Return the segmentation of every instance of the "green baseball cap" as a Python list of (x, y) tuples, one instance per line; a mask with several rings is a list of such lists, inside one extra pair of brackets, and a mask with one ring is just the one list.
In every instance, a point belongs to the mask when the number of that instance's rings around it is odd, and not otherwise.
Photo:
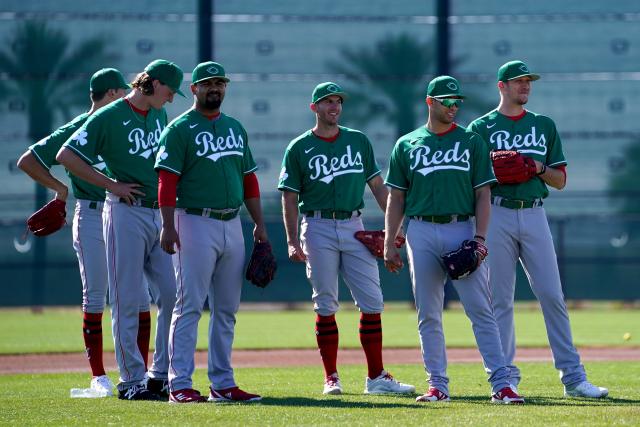
[(229, 83), (230, 79), (226, 77), (224, 68), (220, 63), (209, 61), (198, 64), (194, 69), (192, 73), (192, 83), (195, 84), (201, 81), (213, 78), (217, 78)]
[(169, 87), (175, 92), (184, 97), (186, 96), (181, 92), (180, 88), (183, 78), (183, 71), (178, 65), (172, 62), (160, 59), (150, 62), (145, 68), (144, 71), (151, 77), (158, 80)]
[(514, 60), (506, 63), (501, 66), (498, 71), (498, 81), (504, 82), (522, 77), (527, 76), (533, 81), (537, 80), (541, 77), (539, 75), (531, 73), (527, 66), (524, 62), (518, 60)]
[(128, 89), (131, 87), (126, 82), (121, 72), (114, 68), (104, 68), (99, 70), (93, 74), (90, 80), (90, 92), (104, 92), (110, 89)]
[(317, 85), (314, 90), (312, 94), (312, 103), (316, 103), (329, 96), (334, 95), (341, 97), (343, 101), (347, 98), (347, 95), (338, 84), (331, 82), (325, 82)]
[(454, 97), (464, 99), (465, 97), (461, 94), (459, 82), (454, 77), (444, 75), (443, 76), (439, 76), (430, 81), (427, 88), (427, 97), (438, 98)]

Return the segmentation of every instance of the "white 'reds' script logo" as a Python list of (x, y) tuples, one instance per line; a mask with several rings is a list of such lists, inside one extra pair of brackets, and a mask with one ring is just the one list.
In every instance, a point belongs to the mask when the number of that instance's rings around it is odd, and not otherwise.
[(145, 131), (139, 128), (135, 128), (130, 131), (128, 137), (129, 142), (134, 146), (128, 150), (129, 154), (134, 155), (139, 155), (147, 159), (154, 153), (158, 144), (163, 128), (159, 120), (156, 118), (156, 129), (147, 133), (145, 139)]
[(336, 177), (344, 174), (361, 173), (364, 171), (361, 154), (358, 152), (353, 156), (350, 145), (346, 146), (346, 152), (343, 156), (329, 158), (322, 154), (314, 156), (310, 159), (308, 164), (309, 168), (312, 172), (310, 176), (310, 180), (319, 180), (328, 184)]
[(546, 139), (544, 134), (537, 135), (536, 128), (532, 127), (530, 132), (524, 135), (517, 134), (512, 137), (510, 133), (504, 130), (497, 131), (491, 134), (489, 138), (490, 144), (494, 145), (496, 150), (515, 150), (521, 153), (537, 154), (544, 156), (547, 154), (547, 150)]
[(458, 140), (453, 148), (443, 151), (439, 150), (431, 153), (431, 149), (427, 146), (419, 146), (411, 150), (409, 154), (411, 162), (410, 169), (415, 170), (424, 176), (429, 174), (438, 170), (455, 170), (470, 171), (470, 151), (467, 149), (460, 151), (460, 143)]
[(232, 128), (228, 129), (229, 134), (226, 138), (222, 136), (215, 137), (211, 132), (201, 132), (196, 135), (195, 142), (200, 147), (196, 153), (197, 156), (202, 157), (206, 157), (215, 162), (221, 157), (236, 155), (237, 156), (243, 156), (244, 141), (241, 135), (235, 136)]

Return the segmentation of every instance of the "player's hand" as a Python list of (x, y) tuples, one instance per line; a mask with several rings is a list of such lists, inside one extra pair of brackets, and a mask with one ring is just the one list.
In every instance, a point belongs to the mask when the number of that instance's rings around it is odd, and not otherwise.
[(106, 189), (110, 192), (118, 196), (123, 199), (128, 205), (132, 205), (136, 201), (136, 196), (143, 197), (146, 195), (137, 188), (142, 186), (141, 184), (133, 183), (129, 183), (117, 182), (115, 181)]
[(401, 270), (404, 265), (399, 253), (393, 242), (389, 242), (385, 240), (384, 261), (385, 266), (387, 270), (393, 273), (397, 273)]
[(161, 230), (160, 239), (161, 248), (169, 254), (175, 254), (176, 250), (174, 249), (180, 249), (180, 242), (179, 237), (177, 232), (174, 227), (168, 228), (163, 227)]
[(267, 242), (268, 240), (268, 236), (266, 231), (266, 227), (262, 224), (258, 225), (259, 224), (255, 224), (253, 232), (253, 236), (254, 240), (255, 243), (262, 242)]
[(288, 255), (290, 260), (296, 262), (304, 262), (308, 259), (307, 258), (302, 249), (299, 242), (295, 242), (297, 243), (288, 243)]
[(55, 198), (62, 201), (66, 201), (68, 197), (68, 187), (65, 185), (63, 185), (63, 186), (57, 189), (56, 190), (56, 194)]

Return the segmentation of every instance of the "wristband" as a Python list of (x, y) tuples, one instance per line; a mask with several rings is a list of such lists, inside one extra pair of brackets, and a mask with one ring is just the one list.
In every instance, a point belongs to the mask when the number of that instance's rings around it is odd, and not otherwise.
[(547, 168), (545, 164), (543, 164), (540, 172), (536, 174), (539, 176), (542, 175), (546, 172), (546, 168)]
[(476, 234), (475, 236), (474, 234), (474, 239), (481, 239), (483, 242), (487, 240), (486, 239), (484, 236)]

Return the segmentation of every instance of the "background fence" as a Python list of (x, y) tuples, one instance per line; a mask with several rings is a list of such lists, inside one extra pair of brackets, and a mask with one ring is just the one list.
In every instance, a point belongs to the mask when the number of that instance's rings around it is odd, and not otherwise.
[[(569, 164), (567, 189), (553, 192), (545, 204), (552, 227), (568, 299), (640, 299), (640, 181), (640, 107), (636, 101), (640, 92), (640, 5), (635, 1), (542, 1), (505, 7), (504, 1), (369, 1), (325, 2), (229, 0), (211, 2), (212, 48), (212, 59), (222, 63), (231, 77), (223, 110), (245, 124), (256, 160), (270, 231), (280, 263), (277, 281), (265, 292), (247, 287), (243, 300), (306, 301), (310, 297), (302, 266), (287, 262), (276, 184), (282, 156), (288, 141), (313, 125), (313, 116), (308, 107), (312, 88), (321, 81), (335, 80), (354, 95), (345, 106), (343, 124), (363, 130), (371, 138), (380, 165), (386, 170), (390, 150), (398, 135), (425, 122), (424, 92), (427, 83), (443, 65), (437, 59), (446, 45), (449, 72), (460, 80), (469, 98), (458, 115), (463, 125), (497, 105), (496, 70), (502, 63), (518, 57), (544, 78), (534, 83), (528, 109), (552, 116), (558, 127)], [(33, 140), (61, 125), (88, 107), (87, 79), (98, 67), (117, 66), (130, 79), (154, 58), (175, 60), (186, 72), (182, 90), (187, 94), (191, 70), (198, 63), (198, 0), (176, 2), (165, 0), (132, 2), (117, 0), (106, 2), (4, 0), (0, 6), (0, 138), (0, 213), (0, 305), (75, 304), (80, 302), (80, 281), (69, 229), (47, 238), (45, 253), (35, 258), (34, 242), (23, 242), (24, 220), (36, 205), (33, 182), (15, 168), (15, 161)], [(21, 45), (33, 35), (23, 28), (34, 22), (50, 31), (43, 53), (16, 57)], [(411, 300), (407, 271), (398, 276), (382, 273), (386, 300)], [(367, 195), (366, 223), (381, 227), (382, 218), (371, 197)], [(177, 98), (167, 108), (171, 119), (190, 107), (192, 99)], [(64, 39), (67, 43), (55, 58), (48, 58), (49, 43)], [(442, 4), (448, 5), (447, 32), (443, 34), (438, 13)], [(517, 298), (532, 298), (520, 273)], [(40, 80), (48, 82), (38, 96), (24, 89), (38, 86)], [(102, 40), (82, 55), (72, 56), (92, 40)], [(69, 72), (59, 73), (64, 58), (73, 58)], [(6, 66), (12, 60), (21, 66), (16, 69)], [(64, 177), (59, 167), (53, 174)]]

